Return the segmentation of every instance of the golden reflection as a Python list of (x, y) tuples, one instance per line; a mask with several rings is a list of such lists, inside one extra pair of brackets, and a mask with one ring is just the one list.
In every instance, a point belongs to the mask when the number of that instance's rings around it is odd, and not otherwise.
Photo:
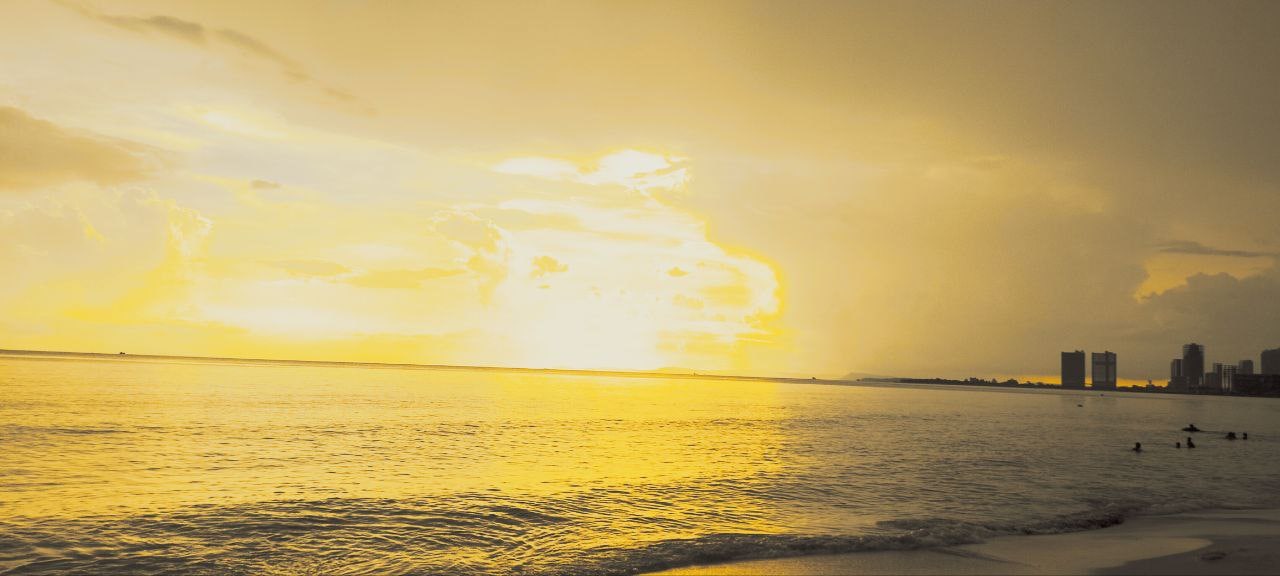
[[(259, 366), (207, 361), (70, 360), (3, 358), (0, 365), (6, 378), (43, 384), (12, 389), (8, 403), (43, 407), (15, 412), (12, 426), (25, 427), (53, 445), (15, 445), (0, 461), (21, 468), (39, 460), (49, 483), (6, 494), (0, 501), (13, 516), (76, 516), (328, 497), (415, 499), (492, 491), (529, 498), (596, 490), (616, 490), (635, 498), (670, 487), (728, 480), (738, 482), (744, 469), (756, 476), (778, 472), (785, 463), (776, 457), (785, 441), (778, 385), (773, 382), (516, 374), (497, 371)], [(771, 531), (775, 511), (743, 494), (729, 498), (742, 529)], [(60, 454), (56, 462), (43, 459), (50, 451)]]

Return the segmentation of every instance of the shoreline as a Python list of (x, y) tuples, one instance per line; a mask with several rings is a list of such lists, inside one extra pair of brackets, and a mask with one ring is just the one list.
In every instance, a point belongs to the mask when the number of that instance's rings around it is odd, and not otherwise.
[(647, 573), (656, 576), (761, 576), (768, 575), (841, 576), (855, 574), (994, 574), (1039, 575), (1046, 574), (1157, 575), (1280, 574), (1280, 509), (1229, 510), (1215, 509), (1164, 515), (1139, 516), (1105, 528), (1060, 534), (999, 536), (980, 543), (913, 550), (874, 551), (741, 561), (685, 567)]

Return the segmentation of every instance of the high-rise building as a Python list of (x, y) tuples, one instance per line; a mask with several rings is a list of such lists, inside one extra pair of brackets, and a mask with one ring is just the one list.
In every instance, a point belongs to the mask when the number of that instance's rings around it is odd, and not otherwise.
[(1244, 375), (1250, 375), (1254, 374), (1254, 362), (1250, 359), (1243, 359), (1237, 365), (1237, 374)]
[(1217, 372), (1206, 372), (1201, 384), (1195, 391), (1200, 393), (1209, 394), (1215, 394), (1221, 392), (1221, 375)]
[(1215, 364), (1215, 370), (1218, 374), (1218, 378), (1219, 384), (1223, 393), (1229, 393), (1233, 390), (1234, 379), (1237, 369), (1235, 365), (1223, 365)]
[(1204, 381), (1205, 368), (1204, 363), (1204, 346), (1194, 343), (1190, 343), (1183, 346), (1182, 368), (1187, 387), (1189, 391), (1195, 391), (1203, 385)]
[(1085, 358), (1085, 352), (1079, 350), (1072, 352), (1061, 352), (1061, 385), (1066, 388), (1076, 388), (1083, 389), (1085, 386), (1086, 375)]
[(1091, 354), (1092, 362), (1092, 389), (1116, 390), (1117, 385), (1116, 360), (1116, 354), (1109, 351), (1099, 353), (1095, 352)]
[(1206, 379), (1203, 388), (1205, 392), (1212, 393), (1228, 393), (1230, 392), (1236, 370), (1236, 366), (1230, 364), (1218, 363), (1212, 363), (1212, 372), (1206, 374)]
[(1179, 358), (1174, 358), (1170, 364), (1170, 378), (1168, 384), (1168, 390), (1172, 392), (1187, 392), (1187, 384), (1183, 369), (1183, 360)]
[(1260, 374), (1280, 374), (1280, 347), (1279, 348), (1264, 350), (1261, 355)]
[(1216, 394), (1218, 393), (1227, 394), (1231, 392), (1231, 384), (1235, 378), (1235, 366), (1228, 364), (1222, 364), (1222, 362), (1213, 362), (1213, 370), (1204, 376), (1204, 392)]

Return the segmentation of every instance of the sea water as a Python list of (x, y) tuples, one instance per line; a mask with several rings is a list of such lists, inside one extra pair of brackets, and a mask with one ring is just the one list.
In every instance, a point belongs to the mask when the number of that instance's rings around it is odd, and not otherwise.
[[(1280, 401), (1272, 399), (935, 386), (801, 384), (770, 381), (620, 377), (323, 365), (0, 356), (0, 572), (8, 574), (92, 573), (215, 574), (624, 574), (720, 560), (950, 545), (1006, 534), (1073, 531), (1107, 526), (1134, 515), (1218, 507), (1274, 507), (1280, 490)], [(1197, 449), (1173, 448), (1194, 421)], [(1249, 432), (1249, 440), (1224, 440), (1226, 431)]]

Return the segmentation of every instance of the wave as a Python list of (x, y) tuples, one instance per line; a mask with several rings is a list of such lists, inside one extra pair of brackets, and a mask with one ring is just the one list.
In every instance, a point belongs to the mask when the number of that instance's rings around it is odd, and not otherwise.
[(90, 435), (130, 433), (129, 429), (109, 428), (86, 426), (30, 426), (11, 424), (0, 425), (0, 435), (6, 435), (32, 437), (37, 437), (41, 435)]
[(438, 498), (402, 499), (340, 498), (262, 502), (227, 505), (198, 505), (176, 510), (128, 516), (69, 519), (25, 518), (0, 519), (0, 574), (115, 573), (254, 574), (415, 574), (628, 575), (693, 565), (826, 554), (934, 548), (976, 543), (996, 536), (1074, 532), (1113, 526), (1134, 516), (1224, 507), (1222, 502), (1192, 501), (1170, 504), (1099, 502), (1087, 511), (1017, 522), (987, 522), (938, 517), (888, 519), (847, 534), (748, 533), (718, 532), (687, 538), (645, 539), (621, 529), (600, 537), (610, 527), (576, 515), (583, 504), (562, 498), (522, 499), (470, 493)]
[(629, 575), (690, 566), (752, 560), (866, 552), (927, 549), (978, 543), (994, 537), (1017, 535), (1039, 535), (1078, 532), (1114, 526), (1136, 516), (1174, 513), (1226, 507), (1219, 503), (1187, 502), (1180, 504), (1147, 505), (1143, 504), (1112, 504), (1096, 509), (1021, 524), (982, 523), (943, 518), (899, 519), (877, 522), (876, 533), (858, 535), (714, 534), (693, 538), (661, 541), (638, 549), (623, 551), (616, 557), (591, 566), (576, 567), (555, 572), (568, 575), (604, 574)]

